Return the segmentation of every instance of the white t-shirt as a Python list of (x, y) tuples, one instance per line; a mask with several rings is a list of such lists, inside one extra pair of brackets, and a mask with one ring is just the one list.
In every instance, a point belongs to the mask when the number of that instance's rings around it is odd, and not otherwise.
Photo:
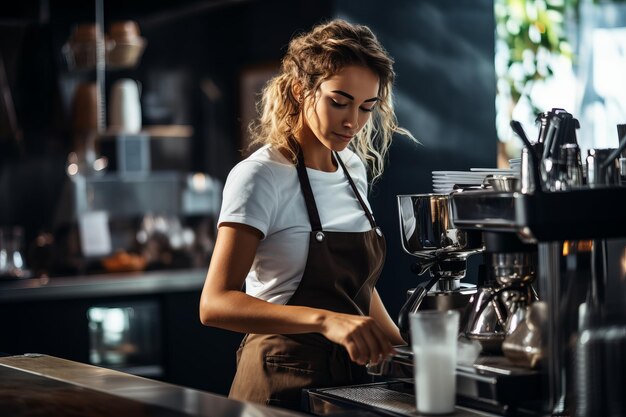
[[(295, 166), (276, 149), (266, 145), (238, 164), (231, 170), (224, 186), (222, 205), (218, 225), (225, 222), (242, 223), (253, 227), (264, 233), (251, 268), (246, 278), (246, 294), (277, 304), (286, 304), (299, 285), (306, 264), (311, 227)], [(327, 172), (306, 168), (324, 231), (362, 232), (370, 230), (371, 226), (340, 165), (335, 172)], [(366, 168), (359, 157), (347, 149), (339, 153), (368, 208)]]

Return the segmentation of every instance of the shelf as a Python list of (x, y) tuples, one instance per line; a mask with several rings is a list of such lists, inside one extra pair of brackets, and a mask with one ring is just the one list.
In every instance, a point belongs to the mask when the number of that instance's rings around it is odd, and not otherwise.
[(193, 127), (189, 125), (148, 125), (142, 127), (142, 132), (147, 134), (151, 137), (160, 137), (183, 138), (187, 138), (193, 136)]
[(0, 281), (0, 304), (41, 300), (76, 299), (92, 297), (105, 297), (139, 295), (190, 291), (196, 291), (202, 288), (206, 271), (205, 269), (181, 269), (174, 270), (148, 271), (60, 277), (49, 277), (6, 281)]
[(192, 136), (194, 132), (193, 126), (188, 125), (144, 125), (139, 133), (126, 133), (118, 129), (112, 128), (108, 128), (103, 132), (99, 134), (100, 138), (110, 138), (120, 136), (147, 136), (150, 138), (188, 138)]

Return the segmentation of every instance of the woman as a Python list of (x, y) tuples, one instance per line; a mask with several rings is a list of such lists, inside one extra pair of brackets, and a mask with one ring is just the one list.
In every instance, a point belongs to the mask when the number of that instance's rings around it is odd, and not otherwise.
[(369, 162), (374, 178), (382, 174), (383, 162), (393, 132), (410, 134), (397, 126), (392, 104), (393, 62), (368, 27), (335, 20), (318, 26), (291, 41), (279, 74), (266, 85), (261, 103), (262, 114), (253, 132), (254, 143), (265, 144), (231, 171), (225, 185), (217, 239), (200, 302), (200, 316), (203, 324), (247, 333), (237, 353), (237, 371), (229, 396), (233, 398), (296, 409), (300, 406), (302, 388), (344, 385), (367, 382), (366, 363), (377, 363), (393, 351), (393, 345), (404, 344), (397, 327), (388, 315), (374, 286), (385, 259), (385, 242), (381, 230), (377, 227), (366, 199), (367, 177), (363, 161)]

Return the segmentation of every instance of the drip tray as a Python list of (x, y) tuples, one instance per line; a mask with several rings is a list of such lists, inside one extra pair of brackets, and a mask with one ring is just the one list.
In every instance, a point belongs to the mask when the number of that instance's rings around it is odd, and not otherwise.
[[(547, 373), (516, 366), (505, 357), (501, 355), (481, 355), (473, 365), (457, 365), (456, 374), (457, 396), (457, 402), (464, 405), (471, 404), (471, 408), (477, 408), (490, 411), (496, 408), (500, 414), (502, 409), (507, 409), (523, 407), (537, 409), (542, 407), (542, 400), (545, 395), (547, 383)], [(397, 353), (389, 363), (383, 375), (389, 380), (402, 380), (411, 382), (413, 375), (413, 355), (410, 349), (406, 347), (396, 347)]]
[[(307, 391), (309, 412), (316, 415), (325, 416), (409, 416), (420, 416), (415, 407), (414, 386), (411, 379), (399, 379), (369, 384), (329, 388), (311, 389)], [(540, 415), (535, 410), (522, 407), (514, 407), (484, 398), (469, 397), (457, 393), (457, 405), (454, 413), (449, 415), (454, 417), (493, 416), (535, 416)]]
[[(397, 381), (386, 382), (352, 386), (308, 390), (308, 396), (310, 412), (316, 415), (328, 415), (337, 416), (341, 415), (360, 416), (421, 416), (415, 409), (415, 401), (413, 393), (413, 384), (407, 381)], [(457, 406), (454, 413), (449, 415), (457, 417), (492, 416), (497, 416), (495, 414), (472, 410), (461, 406)]]
[(333, 388), (323, 391), (326, 395), (340, 398), (353, 403), (384, 410), (401, 415), (410, 415), (415, 412), (414, 399), (411, 395), (406, 393), (395, 391), (384, 385), (375, 385), (371, 386), (357, 386)]

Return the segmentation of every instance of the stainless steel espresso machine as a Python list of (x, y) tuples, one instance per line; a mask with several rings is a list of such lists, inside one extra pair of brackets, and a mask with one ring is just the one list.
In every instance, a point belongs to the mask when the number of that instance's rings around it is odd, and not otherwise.
[[(402, 243), (405, 250), (417, 258), (415, 273), (430, 271), (431, 279), (412, 293), (405, 307), (409, 312), (424, 308), (458, 308), (465, 302), (465, 319), (459, 336), (481, 343), (482, 353), (471, 363), (457, 363), (457, 415), (540, 416), (626, 416), (626, 215), (626, 185), (619, 161), (620, 154), (626, 147), (626, 132), (621, 134), (618, 148), (607, 150), (590, 150), (585, 159), (580, 156), (575, 135), (578, 121), (562, 109), (554, 109), (538, 117), (544, 127), (535, 143), (530, 142), (518, 125), (512, 125), (525, 141), (520, 184), (514, 188), (470, 187), (442, 195), (398, 196)], [(378, 415), (415, 415), (412, 372), (413, 360), (410, 348), (397, 348), (397, 354), (377, 370), (376, 382), (357, 386), (310, 390), (308, 397), (313, 414), (325, 415), (356, 409)], [(464, 275), (464, 263), (469, 255), (483, 253), (486, 275), (476, 288), (468, 288), (460, 282)], [(476, 233), (482, 237), (470, 244), (467, 237)]]
[(403, 248), (408, 253), (416, 257), (417, 261), (412, 265), (411, 270), (418, 275), (422, 275), (429, 271), (430, 279), (422, 285), (409, 290), (409, 297), (401, 309), (398, 323), (405, 340), (409, 340), (409, 314), (420, 309), (448, 310), (453, 309), (464, 311), (469, 301), (476, 293), (476, 285), (461, 283), (466, 273), (468, 255), (480, 253), (483, 249), (480, 232), (468, 232), (457, 229), (454, 225), (449, 210), (449, 195), (445, 194), (415, 194), (397, 196), (400, 224), (400, 234)]
[[(532, 413), (539, 407), (531, 402), (540, 397), (541, 374), (536, 370), (508, 361), (501, 350), (504, 340), (526, 321), (527, 306), (538, 298), (531, 285), (535, 277), (537, 246), (523, 243), (512, 233), (496, 233), (486, 236), (480, 229), (458, 229), (452, 214), (451, 194), (415, 194), (397, 196), (401, 240), (404, 250), (417, 258), (410, 270), (419, 276), (429, 271), (430, 279), (408, 292), (408, 298), (401, 310), (398, 323), (406, 341), (410, 341), (409, 314), (419, 310), (459, 310), (462, 314), (460, 326), (459, 347), (468, 351), (472, 359), (457, 364), (457, 406), (464, 407), (462, 415), (513, 415), (518, 412)], [(357, 408), (399, 416), (415, 414), (413, 375), (413, 354), (410, 346), (396, 346), (396, 354), (368, 370), (379, 382), (358, 386), (310, 390), (308, 394), (312, 413), (326, 415), (343, 408), (350, 409)], [(461, 282), (465, 278), (468, 256), (485, 254), (484, 279), (478, 281), (478, 286)], [(479, 357), (474, 356), (483, 349)]]
[[(484, 353), (499, 353), (505, 336), (512, 333), (525, 318), (526, 308), (538, 298), (532, 284), (535, 278), (537, 245), (523, 243), (514, 233), (483, 232), (476, 230), (462, 230), (455, 226), (451, 215), (449, 194), (417, 194), (397, 196), (401, 241), (405, 251), (418, 259), (410, 269), (419, 276), (430, 271), (430, 279), (422, 285), (408, 291), (408, 298), (400, 312), (398, 323), (405, 340), (409, 340), (408, 315), (419, 310), (459, 310), (462, 314), (461, 329), (465, 336), (480, 343)], [(467, 257), (484, 252), (484, 274), (478, 286), (460, 282), (466, 276)]]
[[(501, 233), (512, 230), (529, 242), (535, 242), (538, 248), (538, 261), (537, 278), (539, 298), (545, 302), (546, 309), (542, 372), (546, 375), (542, 382), (542, 415), (590, 416), (599, 415), (624, 415), (604, 413), (611, 401), (615, 410), (624, 411), (623, 401), (626, 328), (623, 314), (624, 278), (626, 271), (624, 267), (626, 226), (622, 207), (626, 204), (626, 187), (608, 187), (600, 189), (583, 189), (557, 193), (536, 193), (532, 194), (512, 193), (463, 192), (452, 196), (451, 203), (457, 225), (462, 228), (492, 230)], [(587, 341), (592, 335), (598, 338), (592, 342)], [(609, 362), (608, 357), (614, 357), (614, 366)], [(610, 341), (603, 340), (604, 336), (615, 339)], [(613, 294), (607, 291), (609, 287), (614, 288)], [(590, 387), (603, 391), (595, 393)], [(614, 299), (612, 308), (608, 301)], [(610, 393), (616, 389), (620, 394)], [(532, 346), (521, 346), (528, 349)]]
[[(581, 158), (576, 139), (577, 120), (560, 108), (539, 115), (543, 127), (537, 141), (531, 144), (518, 123), (512, 121), (512, 126), (526, 144), (522, 162), (522, 188), (513, 192), (466, 190), (451, 195), (451, 210), (456, 226), (464, 230), (482, 230), (484, 234), (515, 235), (525, 244), (535, 245), (538, 249), (536, 279), (540, 302), (530, 306), (543, 306), (541, 354), (539, 367), (542, 373), (539, 415), (568, 416), (626, 416), (626, 307), (626, 219), (623, 208), (626, 204), (626, 184), (621, 181), (619, 156), (626, 146), (626, 134), (621, 133), (618, 147), (613, 149), (590, 149), (585, 159)], [(527, 352), (532, 351), (531, 338), (521, 339), (512, 334), (512, 338)], [(534, 320), (539, 309), (531, 308), (525, 324)], [(507, 343), (502, 347), (506, 354)]]

